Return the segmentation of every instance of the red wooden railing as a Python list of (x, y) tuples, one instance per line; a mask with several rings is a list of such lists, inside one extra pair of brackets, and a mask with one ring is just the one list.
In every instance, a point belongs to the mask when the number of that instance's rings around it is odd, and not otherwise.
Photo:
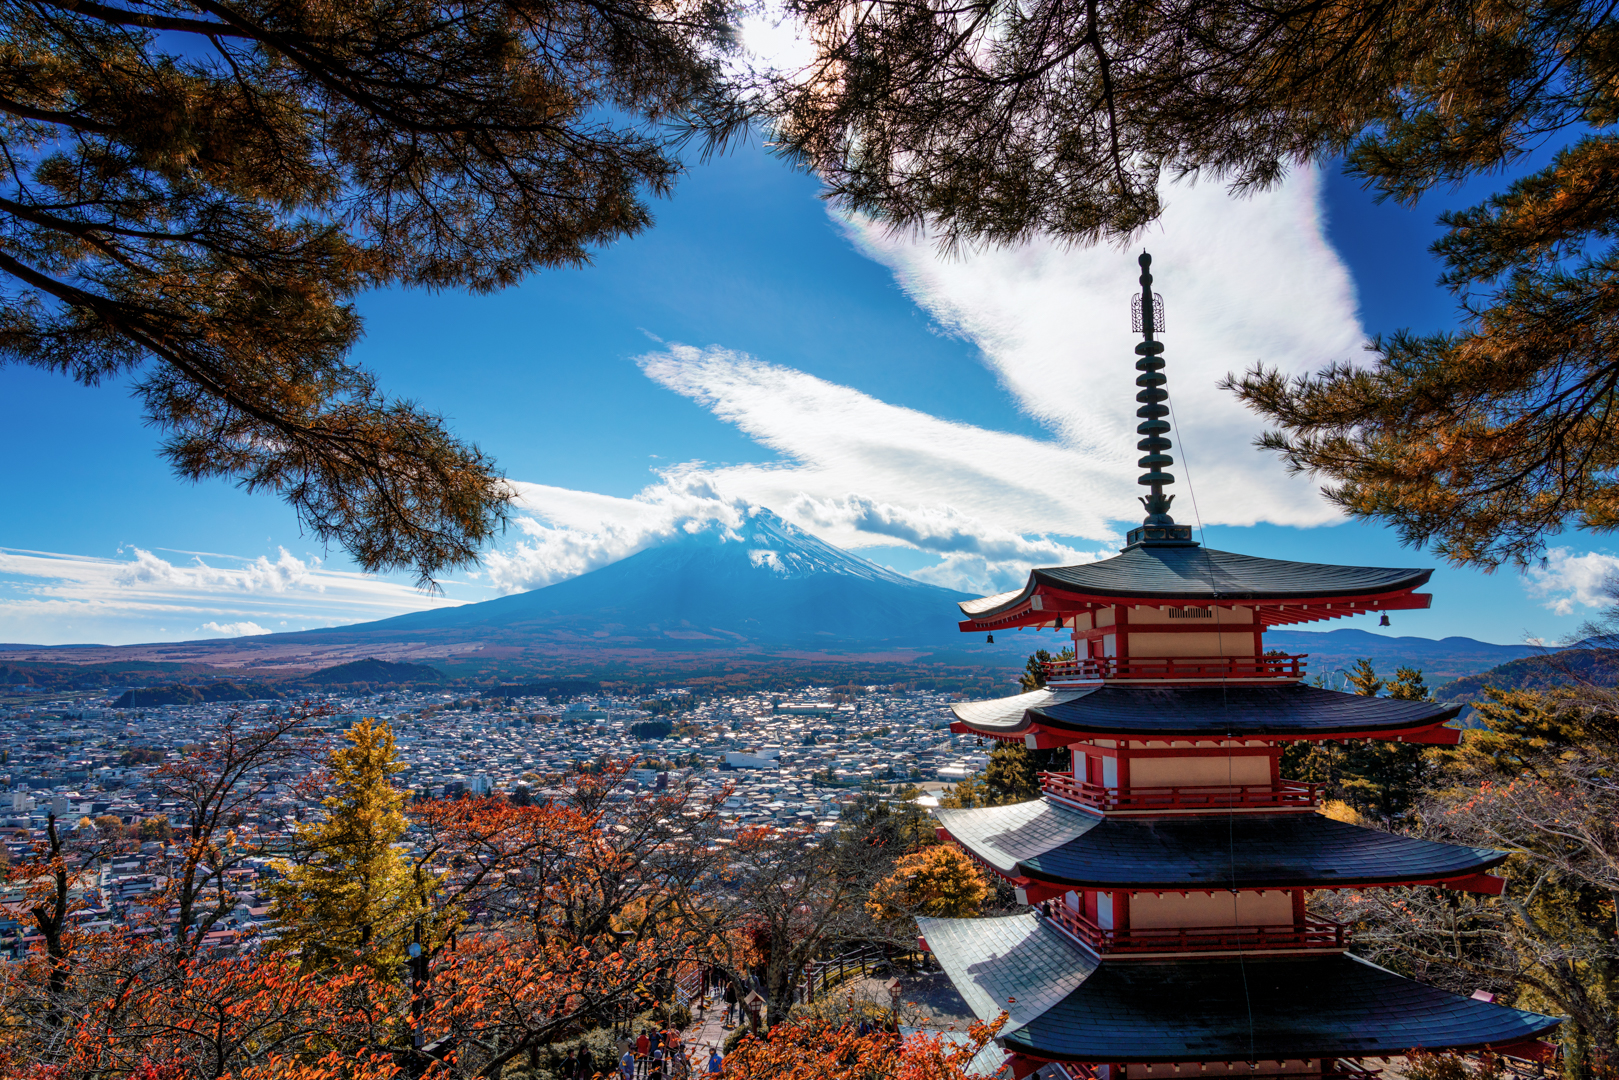
[(1110, 788), (1080, 780), (1067, 773), (1041, 772), (1042, 790), (1056, 797), (1103, 810), (1161, 810), (1215, 808), (1221, 809), (1255, 807), (1310, 809), (1319, 806), (1323, 786), (1285, 780), (1275, 785), (1255, 785)]
[(1307, 654), (1281, 654), (1255, 657), (1111, 657), (1054, 659), (1045, 664), (1047, 685), (1079, 682), (1091, 682), (1121, 679), (1244, 679), (1297, 680), (1304, 677)]
[(1307, 919), (1302, 927), (1293, 925), (1107, 929), (1098, 926), (1059, 901), (1048, 904), (1048, 915), (1068, 932), (1099, 952), (1118, 953), (1158, 953), (1300, 949), (1345, 949), (1350, 943), (1350, 928), (1345, 924)]

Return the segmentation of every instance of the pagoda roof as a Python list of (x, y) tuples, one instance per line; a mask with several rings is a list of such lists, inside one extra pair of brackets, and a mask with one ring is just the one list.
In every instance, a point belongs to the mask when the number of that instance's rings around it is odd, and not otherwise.
[(1171, 891), (1238, 888), (1347, 887), (1470, 878), (1506, 860), (1508, 852), (1441, 843), (1340, 822), (1318, 814), (1207, 814), (1164, 817), (1105, 817), (1044, 798), (1005, 806), (935, 811), (938, 824), (975, 856), (1001, 874), (1075, 888), (1127, 889)]
[(995, 919), (917, 919), (923, 937), (970, 1007), (985, 1021), (1005, 1010), (1011, 1015), (1000, 1037), (1006, 1049), (1039, 1058), (1088, 1062), (1156, 1062), (1243, 1061), (1395, 1055), (1416, 1047), (1463, 1050), (1505, 1046), (1549, 1033), (1559, 1019), (1459, 996), (1402, 977), (1350, 954), (1282, 959), (1144, 961), (1102, 964), (1048, 921), (1032, 913)]
[(952, 705), (953, 714), (971, 731), (1000, 738), (1018, 738), (1037, 724), (1044, 729), (1093, 736), (1160, 740), (1227, 736), (1353, 737), (1362, 733), (1396, 732), (1436, 726), (1456, 717), (1465, 705), (1355, 695), (1295, 683), (1248, 685), (1241, 684), (1171, 687), (1106, 684), (1097, 686), (1038, 691), (995, 700)]
[(960, 610), (971, 619), (983, 619), (1019, 605), (1041, 586), (1090, 598), (1165, 601), (1262, 601), (1371, 596), (1408, 591), (1427, 583), (1431, 569), (1344, 566), (1266, 559), (1210, 549), (1194, 545), (1136, 545), (1109, 559), (1069, 566), (1032, 569), (1024, 588), (959, 603)]

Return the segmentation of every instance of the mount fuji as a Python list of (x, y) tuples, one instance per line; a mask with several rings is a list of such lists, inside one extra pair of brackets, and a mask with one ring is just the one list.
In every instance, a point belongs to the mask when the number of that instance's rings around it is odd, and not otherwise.
[(687, 651), (748, 646), (845, 650), (949, 646), (958, 649), (966, 644), (956, 625), (961, 616), (954, 604), (970, 595), (917, 581), (836, 547), (788, 523), (767, 509), (754, 509), (738, 529), (711, 528), (678, 537), (591, 572), (540, 589), (455, 608), (419, 612), (379, 621), (295, 635), (300, 638), (393, 640), (426, 635), (442, 641), (479, 639), (493, 645), (597, 644), (603, 647), (661, 648)]

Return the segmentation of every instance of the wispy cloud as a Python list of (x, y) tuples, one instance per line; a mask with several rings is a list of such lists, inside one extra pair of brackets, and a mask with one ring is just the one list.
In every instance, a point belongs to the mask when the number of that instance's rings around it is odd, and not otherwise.
[[(465, 600), (429, 597), (406, 585), (371, 575), (327, 568), (317, 556), (300, 558), (281, 548), (274, 557), (239, 558), (194, 555), (173, 560), (146, 548), (132, 547), (112, 558), (0, 548), (0, 633), (7, 642), (46, 644), (95, 641), (114, 644), (216, 635), (233, 636), (318, 627), (385, 617), (442, 604), (458, 604)], [(483, 590), (463, 585), (458, 592), (480, 594)]]

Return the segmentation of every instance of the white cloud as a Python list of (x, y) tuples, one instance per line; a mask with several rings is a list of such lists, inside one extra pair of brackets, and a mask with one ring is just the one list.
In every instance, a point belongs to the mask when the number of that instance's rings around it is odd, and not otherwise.
[[(1176, 520), (1194, 520), (1186, 479), (1188, 463), (1205, 523), (1319, 525), (1340, 520), (1309, 480), (1288, 476), (1275, 459), (1252, 448), (1259, 419), (1215, 386), (1222, 376), (1262, 360), (1292, 373), (1313, 370), (1333, 360), (1359, 360), (1366, 335), (1358, 322), (1352, 279), (1325, 237), (1317, 173), (1302, 169), (1277, 188), (1243, 200), (1230, 197), (1219, 184), (1173, 184), (1164, 192), (1168, 209), (1143, 241), (1154, 257), (1154, 286), (1166, 305), (1165, 356), (1175, 423)], [(1076, 249), (1045, 240), (951, 257), (940, 254), (927, 238), (895, 236), (856, 220), (846, 226), (860, 248), (892, 269), (903, 288), (947, 329), (974, 342), (1022, 409), (1042, 423), (1084, 465), (1061, 474), (1068, 501), (1092, 506), (1109, 519), (1135, 516), (1135, 336), (1130, 327), (1130, 297), (1139, 291), (1134, 254), (1107, 247)]]
[(138, 547), (131, 547), (136, 557), (113, 574), (113, 583), (124, 588), (161, 585), (168, 585), (205, 590), (224, 589), (245, 592), (284, 592), (300, 586), (323, 592), (324, 584), (316, 575), (321, 561), (313, 556), (306, 564), (281, 547), (275, 563), (263, 556), (235, 568), (218, 568), (205, 564), (200, 556), (195, 557), (191, 566), (179, 567)]
[(206, 632), (218, 634), (227, 637), (236, 637), (268, 634), (272, 631), (250, 621), (223, 623), (208, 621), (198, 628), (198, 632)]
[(1526, 575), (1526, 588), (1531, 596), (1541, 600), (1544, 606), (1561, 616), (1573, 614), (1577, 605), (1589, 609), (1612, 607), (1616, 600), (1607, 589), (1608, 583), (1619, 578), (1619, 557), (1597, 552), (1589, 552), (1577, 555), (1568, 547), (1554, 547), (1547, 552), (1545, 566), (1531, 566)]
[[(279, 624), (324, 626), (381, 618), (434, 606), (459, 604), (466, 600), (428, 596), (407, 585), (371, 575), (330, 569), (316, 556), (300, 558), (281, 548), (274, 557), (239, 558), (191, 553), (189, 560), (172, 559), (133, 545), (125, 557), (111, 558), (0, 548), (0, 641), (43, 644), (96, 641), (119, 644), (212, 634), (262, 633), (262, 627)], [(198, 627), (190, 634), (168, 632), (167, 621), (176, 616), (196, 620), (181, 624)], [(458, 592), (481, 595), (473, 586), (460, 586)]]
[[(647, 377), (701, 405), (777, 455), (770, 463), (715, 466), (695, 462), (674, 466), (631, 500), (524, 484), (525, 505), (536, 514), (517, 548), (490, 558), (491, 579), (504, 590), (548, 584), (630, 555), (679, 529), (727, 519), (741, 506), (762, 505), (837, 545), (853, 548), (899, 544), (940, 555), (940, 562), (912, 576), (966, 590), (1009, 588), (1032, 566), (1079, 562), (1109, 553), (1086, 550), (1086, 541), (1110, 548), (1138, 514), (1134, 347), (1128, 308), (1138, 271), (1134, 256), (1111, 248), (1075, 249), (1044, 241), (946, 258), (924, 237), (894, 237), (854, 220), (844, 225), (861, 251), (890, 267), (903, 288), (948, 331), (974, 342), (1019, 406), (1052, 433), (1045, 440), (947, 420), (733, 350), (672, 345), (639, 360)], [(1215, 385), (1221, 376), (1261, 360), (1293, 373), (1360, 357), (1363, 340), (1351, 278), (1324, 236), (1318, 176), (1305, 169), (1271, 192), (1235, 200), (1217, 185), (1177, 185), (1168, 190), (1168, 210), (1147, 240), (1154, 254), (1155, 290), (1165, 295), (1168, 374), (1174, 412), (1176, 519), (1221, 524), (1325, 525), (1341, 519), (1308, 478), (1290, 477), (1274, 458), (1252, 449), (1260, 421)]]

